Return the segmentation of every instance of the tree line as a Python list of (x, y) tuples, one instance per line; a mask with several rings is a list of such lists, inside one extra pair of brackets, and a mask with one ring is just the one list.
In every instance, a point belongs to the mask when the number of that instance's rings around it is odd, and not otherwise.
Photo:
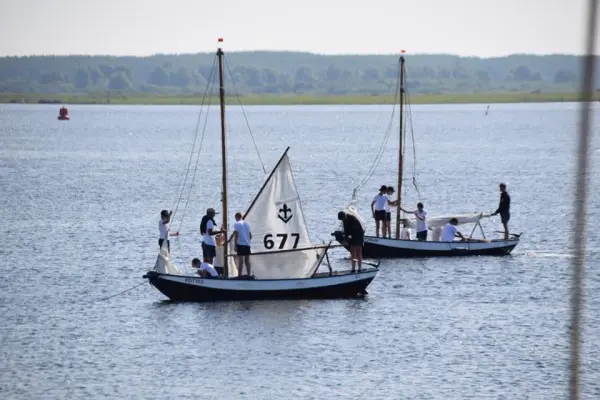
[[(145, 57), (87, 56), (37, 56), (0, 58), (0, 93), (92, 93), (107, 92), (173, 94), (202, 94), (209, 80), (216, 83), (213, 53), (158, 55)], [(239, 94), (386, 94), (394, 91), (398, 72), (398, 57), (391, 55), (321, 55), (297, 52), (256, 52), (227, 53), (225, 68), (227, 85), (234, 85)], [(451, 55), (417, 55), (406, 55), (406, 84), (410, 93), (500, 92), (572, 92), (577, 90), (582, 70), (582, 57), (569, 55), (515, 55), (493, 58), (462, 57)], [(600, 62), (595, 73), (600, 83)]]

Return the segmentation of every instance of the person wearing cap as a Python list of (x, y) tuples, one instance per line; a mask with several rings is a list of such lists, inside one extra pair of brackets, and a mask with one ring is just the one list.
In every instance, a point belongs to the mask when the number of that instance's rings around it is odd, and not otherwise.
[(203, 235), (202, 244), (203, 257), (209, 264), (213, 264), (213, 261), (216, 256), (216, 244), (214, 236), (225, 232), (213, 230), (216, 228), (216, 223), (214, 220), (214, 216), (216, 215), (216, 211), (212, 208), (207, 208), (206, 215), (202, 218), (200, 226), (200, 233)]
[(387, 194), (387, 186), (383, 184), (380, 188), (379, 192), (374, 198), (371, 204), (372, 215), (375, 220), (376, 224), (376, 237), (380, 237), (380, 224), (381, 222), (383, 232), (382, 236), (385, 237), (386, 227), (386, 206), (390, 205), (394, 205), (394, 202), (391, 202)]
[(349, 243), (352, 261), (352, 267), (351, 272), (355, 272), (356, 264), (358, 264), (358, 272), (361, 272), (362, 262), (362, 250), (364, 242), (364, 230), (358, 219), (354, 216), (341, 210), (338, 214), (338, 220), (341, 220), (343, 224), (344, 240)]
[(173, 211), (162, 210), (160, 214), (161, 218), (158, 223), (159, 237), (158, 241), (159, 249), (162, 248), (162, 243), (163, 245), (165, 239), (167, 239), (167, 247), (169, 253), (170, 251), (170, 242), (168, 239), (168, 235), (174, 236), (178, 236), (180, 232), (175, 232), (173, 233), (169, 232), (170, 223), (170, 219), (172, 215)]

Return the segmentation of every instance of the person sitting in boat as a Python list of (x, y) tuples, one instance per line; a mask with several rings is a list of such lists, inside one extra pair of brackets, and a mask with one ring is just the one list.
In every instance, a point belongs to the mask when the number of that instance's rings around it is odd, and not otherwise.
[(352, 267), (351, 272), (355, 272), (356, 262), (358, 265), (358, 272), (361, 272), (362, 262), (362, 250), (364, 242), (364, 230), (358, 219), (354, 216), (341, 210), (338, 214), (338, 220), (341, 220), (343, 224), (343, 230), (344, 240), (349, 243), (352, 261)]
[(443, 227), (439, 226), (436, 226), (432, 231), (432, 241), (436, 241), (437, 242), (441, 241), (441, 239)]
[(412, 240), (411, 232), (409, 228), (408, 229), (409, 223), (407, 219), (401, 219), (402, 226), (401, 231), (400, 238), (403, 240)]
[(194, 258), (192, 261), (192, 267), (198, 269), (197, 274), (204, 278), (212, 278), (220, 276), (213, 265), (207, 262), (206, 256), (202, 264), (198, 258)]
[(161, 210), (161, 218), (158, 224), (159, 234), (159, 241), (158, 239), (159, 248), (161, 248), (163, 243), (166, 238), (167, 240), (167, 244), (168, 252), (170, 252), (170, 242), (167, 238), (167, 236), (178, 236), (180, 232), (175, 232), (173, 233), (169, 232), (170, 223), (170, 219), (172, 215), (173, 211)]
[(443, 228), (441, 242), (450, 242), (454, 241), (455, 236), (460, 237), (463, 241), (467, 240), (457, 229), (458, 220), (456, 218), (452, 218)]

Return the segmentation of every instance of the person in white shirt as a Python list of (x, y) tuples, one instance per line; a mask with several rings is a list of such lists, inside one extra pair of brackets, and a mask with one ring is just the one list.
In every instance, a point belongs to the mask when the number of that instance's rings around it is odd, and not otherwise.
[[(385, 205), (386, 217), (385, 221), (384, 222), (384, 229), (383, 237), (386, 237), (391, 238), (391, 214), (392, 208), (391, 210), (391, 205), (397, 205), (397, 201), (388, 200), (390, 201)], [(388, 199), (393, 195), (395, 191), (393, 187), (391, 186), (387, 186), (387, 190), (386, 193), (388, 197)]]
[(386, 205), (395, 205), (396, 203), (389, 200), (387, 193), (387, 186), (382, 184), (378, 194), (374, 198), (371, 204), (372, 215), (376, 222), (376, 237), (380, 237), (380, 222), (381, 222), (383, 234), (382, 236), (385, 237), (386, 217)]
[(439, 226), (437, 226), (437, 227), (433, 229), (432, 237), (432, 241), (437, 241), (437, 242), (441, 241), (441, 239), (443, 227)]
[(401, 220), (402, 224), (400, 240), (412, 240), (411, 232), (409, 228), (407, 227), (409, 226), (408, 221), (407, 219), (403, 219)]
[(247, 275), (251, 276), (250, 256), (251, 252), (251, 247), (250, 247), (252, 236), (249, 224), (242, 219), (242, 214), (238, 212), (235, 214), (234, 233), (235, 252), (238, 254), (238, 271), (240, 276), (242, 276), (244, 264), (246, 265)]
[(200, 233), (203, 235), (202, 244), (203, 257), (207, 258), (209, 263), (212, 264), (213, 260), (216, 256), (216, 244), (215, 240), (214, 235), (218, 235), (226, 232), (215, 230), (216, 226), (214, 219), (216, 213), (213, 208), (208, 208), (205, 216), (202, 218), (200, 226)]
[(417, 205), (417, 211), (407, 211), (403, 209), (401, 210), (407, 213), (414, 213), (416, 220), (416, 229), (417, 233), (416, 234), (417, 240), (423, 241), (427, 241), (428, 229), (427, 223), (426, 221), (427, 217), (427, 213), (424, 209), (423, 205), (420, 201)]
[(197, 257), (192, 260), (192, 267), (198, 269), (197, 274), (205, 278), (212, 277), (218, 277), (219, 275), (215, 268), (212, 264), (208, 263), (206, 257), (202, 263), (200, 261)]
[(179, 232), (175, 232), (173, 233), (169, 232), (170, 223), (170, 219), (172, 215), (173, 211), (162, 210), (160, 214), (161, 218), (158, 223), (159, 236), (158, 243), (161, 249), (165, 239), (167, 239), (167, 244), (168, 252), (170, 252), (170, 242), (167, 238), (167, 236), (178, 236)]
[(462, 240), (466, 240), (466, 239), (457, 229), (456, 225), (458, 224), (458, 220), (456, 218), (452, 218), (443, 228), (441, 241), (444, 242), (450, 242), (454, 241), (455, 236), (459, 236)]

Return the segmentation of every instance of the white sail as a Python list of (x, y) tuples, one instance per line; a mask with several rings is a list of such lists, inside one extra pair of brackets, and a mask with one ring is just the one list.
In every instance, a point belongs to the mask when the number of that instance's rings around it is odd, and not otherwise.
[[(442, 227), (446, 225), (452, 218), (456, 218), (458, 221), (458, 225), (462, 225), (467, 224), (476, 223), (480, 221), (480, 219), (490, 217), (490, 214), (486, 213), (474, 213), (472, 214), (455, 215), (436, 217), (428, 217), (426, 222), (427, 222), (428, 227), (433, 229), (438, 227)], [(409, 225), (408, 227), (414, 229), (416, 228), (416, 218), (413, 214), (409, 217), (407, 217)]]
[(154, 268), (155, 271), (160, 273), (176, 275), (184, 275), (184, 273), (174, 264), (170, 261), (170, 255), (168, 251), (167, 241), (168, 237), (167, 236), (167, 240), (164, 240), (156, 260)]
[[(252, 236), (251, 243), (252, 254), (250, 258), (252, 273), (257, 279), (281, 279), (310, 277), (318, 266), (320, 257), (324, 254), (324, 249), (315, 249), (310, 239), (297, 189), (293, 177), (291, 167), (287, 153), (285, 153), (245, 216), (245, 220), (250, 226)], [(229, 276), (238, 276), (235, 257), (229, 257)], [(233, 238), (230, 242), (229, 253), (235, 256)]]

